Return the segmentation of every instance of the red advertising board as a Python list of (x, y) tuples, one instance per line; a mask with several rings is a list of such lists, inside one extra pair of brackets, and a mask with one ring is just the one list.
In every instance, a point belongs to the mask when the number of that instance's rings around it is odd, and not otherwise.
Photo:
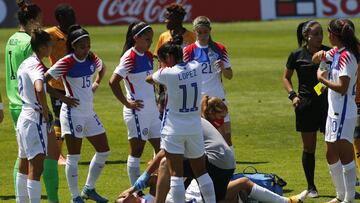
[(44, 12), (44, 25), (51, 25), (56, 23), (53, 14), (57, 5), (61, 3), (66, 3), (71, 5), (76, 12), (77, 20), (80, 24), (94, 25), (107, 24), (126, 24), (132, 22), (142, 20), (151, 23), (163, 22), (164, 7), (168, 4), (174, 2), (182, 4), (188, 13), (185, 20), (189, 21), (197, 16), (202, 15), (208, 16), (212, 21), (221, 22), (247, 20), (260, 20), (260, 0), (251, 0), (253, 1), (243, 0), (211, 1), (207, 0), (122, 0), (91, 0), (87, 1), (81, 0), (31, 0), (40, 6)]

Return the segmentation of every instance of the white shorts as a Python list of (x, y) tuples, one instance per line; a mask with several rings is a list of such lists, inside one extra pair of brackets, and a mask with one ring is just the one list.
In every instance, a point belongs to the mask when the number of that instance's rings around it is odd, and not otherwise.
[(132, 115), (128, 113), (123, 113), (124, 120), (126, 124), (128, 131), (128, 139), (137, 138), (145, 141), (149, 139), (159, 138), (161, 137), (160, 130), (161, 126), (161, 122), (158, 116), (158, 112), (152, 113), (138, 113), (133, 111)]
[(18, 154), (19, 158), (26, 158), (29, 160), (33, 159), (36, 155), (41, 154), (47, 155), (47, 140), (46, 123), (37, 123), (28, 119), (24, 118), (20, 116), (17, 123), (17, 129), (16, 127), (17, 137), (17, 141), (19, 149), (19, 153)]
[(353, 143), (353, 139), (355, 127), (357, 119), (358, 118), (353, 118), (345, 119), (341, 120), (340, 118), (330, 118), (328, 115), (326, 123), (325, 136), (325, 141), (328, 142), (334, 142), (343, 139), (347, 140), (351, 143)]
[(101, 134), (105, 132), (105, 130), (101, 122), (94, 111), (93, 111), (87, 116), (77, 115), (73, 115), (71, 111), (71, 108), (62, 108), (60, 113), (60, 117), (61, 129), (62, 136), (66, 135), (66, 134), (74, 136), (78, 138), (89, 137)]
[(201, 134), (196, 134), (194, 135), (162, 135), (161, 140), (161, 149), (163, 149), (169, 153), (176, 154), (183, 154), (185, 158), (186, 157), (192, 159), (200, 158), (200, 157), (204, 155), (205, 150), (204, 146), (204, 142), (203, 135)]

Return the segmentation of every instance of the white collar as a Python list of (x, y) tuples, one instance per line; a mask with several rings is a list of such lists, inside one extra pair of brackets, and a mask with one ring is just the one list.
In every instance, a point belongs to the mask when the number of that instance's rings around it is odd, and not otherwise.
[(78, 59), (75, 54), (74, 52), (73, 55), (73, 56), (76, 61), (80, 63), (86, 62), (85, 61), (87, 57), (86, 57), (82, 60)]
[(197, 47), (202, 48), (208, 48), (208, 45), (200, 45), (200, 44), (197, 40), (195, 43)]
[(134, 48), (136, 47), (132, 47), (132, 49), (137, 55), (142, 56), (145, 54), (143, 53), (141, 53)]

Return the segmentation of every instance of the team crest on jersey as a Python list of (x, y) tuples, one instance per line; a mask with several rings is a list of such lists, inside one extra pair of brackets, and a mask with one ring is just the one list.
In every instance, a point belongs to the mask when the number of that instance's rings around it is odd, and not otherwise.
[(81, 125), (77, 125), (76, 128), (76, 132), (80, 133), (84, 130), (83, 129)]
[(211, 63), (214, 63), (219, 57), (219, 55), (215, 52), (210, 49), (209, 48), (208, 56)]
[(142, 131), (142, 134), (145, 136), (147, 136), (149, 132), (148, 128), (144, 128)]
[(90, 67), (91, 72), (94, 72), (95, 70), (95, 65), (92, 64)]

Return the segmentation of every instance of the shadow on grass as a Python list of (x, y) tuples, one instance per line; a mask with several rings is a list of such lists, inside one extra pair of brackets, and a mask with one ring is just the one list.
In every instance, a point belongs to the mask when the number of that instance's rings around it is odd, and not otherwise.
[(283, 189), (283, 193), (285, 194), (286, 193), (290, 193), (294, 191), (295, 190), (289, 189)]
[[(0, 200), (9, 200), (16, 199), (16, 196), (15, 195), (1, 196), (0, 194)], [(46, 195), (42, 195), (41, 198), (41, 199), (46, 200), (47, 200), (47, 196)]]
[[(106, 161), (106, 165), (122, 164), (127, 164), (127, 160), (116, 160), (112, 161)], [(87, 161), (83, 162), (79, 162), (79, 165), (89, 165), (90, 163), (90, 161)], [(141, 162), (139, 163), (143, 163), (145, 162)]]
[(270, 162), (264, 161), (252, 162), (240, 161), (236, 161), (236, 164), (247, 164), (248, 165), (255, 164), (253, 165), (258, 164), (266, 164)]

